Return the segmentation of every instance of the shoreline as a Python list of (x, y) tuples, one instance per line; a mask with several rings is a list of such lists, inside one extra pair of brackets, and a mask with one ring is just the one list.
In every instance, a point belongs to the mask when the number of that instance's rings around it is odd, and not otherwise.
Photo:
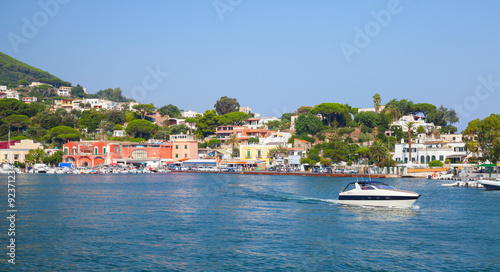
[(378, 178), (400, 178), (403, 177), (398, 175), (384, 174), (351, 174), (329, 173), (303, 172), (280, 172), (258, 171), (249, 171), (227, 172), (223, 172), (217, 171), (213, 172), (205, 171), (172, 171), (168, 173), (199, 173), (222, 174), (232, 174), (255, 175), (272, 175), (295, 176), (308, 176), (331, 177), (347, 177)]

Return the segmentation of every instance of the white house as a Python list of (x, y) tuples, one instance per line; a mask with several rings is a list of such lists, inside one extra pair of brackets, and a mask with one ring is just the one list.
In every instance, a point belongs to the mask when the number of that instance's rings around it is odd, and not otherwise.
[[(422, 164), (426, 164), (434, 160), (438, 160), (443, 162), (449, 158), (452, 163), (462, 161), (467, 155), (465, 149), (465, 142), (449, 142), (441, 140), (433, 141), (422, 141), (417, 138), (416, 142), (412, 142), (411, 147), (411, 161), (417, 162)], [(402, 142), (395, 145), (395, 151), (393, 157), (394, 160), (400, 162), (409, 162), (409, 144), (402, 141)]]
[(189, 111), (185, 111), (181, 113), (182, 117), (187, 118), (195, 118), (199, 113), (194, 111), (188, 110)]
[(267, 123), (270, 121), (279, 121), (281, 120), (275, 117), (263, 117), (261, 118), (251, 118), (244, 121), (247, 123), (242, 126), (247, 127), (250, 129), (257, 129), (262, 127), (267, 128)]
[(28, 104), (33, 102), (37, 102), (37, 97), (23, 97), (22, 100), (23, 102), (28, 103)]
[(19, 100), (19, 95), (17, 91), (9, 90), (4, 90), (6, 91), (1, 91), (0, 93), (0, 97), (1, 99), (6, 98), (13, 98)]
[(70, 90), (64, 89), (61, 89), (57, 90), (57, 95), (60, 96), (64, 96), (69, 97), (71, 94), (71, 88)]
[(440, 126), (436, 126), (432, 123), (426, 123), (426, 117), (422, 116), (414, 115), (405, 115), (400, 118), (396, 121), (395, 121), (389, 126), (394, 127), (398, 126), (402, 128), (403, 132), (408, 132), (408, 124), (413, 121), (412, 131), (417, 132), (418, 127), (422, 127), (424, 128), (426, 132), (430, 132), (436, 129), (438, 129), (442, 127)]
[[(358, 110), (358, 114), (360, 112), (376, 112), (376, 108), (359, 108)], [(380, 105), (379, 108), (379, 112), (380, 112), (385, 109), (385, 105)]]
[(123, 130), (114, 130), (113, 132), (113, 136), (116, 137), (123, 137), (125, 135), (125, 131)]

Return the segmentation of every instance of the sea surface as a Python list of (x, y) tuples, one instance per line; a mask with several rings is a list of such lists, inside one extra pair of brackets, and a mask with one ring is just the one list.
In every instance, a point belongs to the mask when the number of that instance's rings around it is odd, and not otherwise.
[(18, 175), (16, 191), (16, 265), (7, 262), (8, 229), (7, 210), (7, 176), (1, 176), (0, 207), (4, 219), (0, 221), (0, 271), (9, 271), (402, 271), (500, 271), (500, 191), (489, 191), (473, 188), (452, 188), (439, 186), (444, 182), (421, 179), (384, 179), (380, 180), (401, 189), (414, 191), (422, 195), (411, 209), (354, 207), (338, 205), (338, 192), (353, 178), (294, 176), (274, 176), (202, 173), (198, 174), (165, 173), (161, 174), (58, 175)]

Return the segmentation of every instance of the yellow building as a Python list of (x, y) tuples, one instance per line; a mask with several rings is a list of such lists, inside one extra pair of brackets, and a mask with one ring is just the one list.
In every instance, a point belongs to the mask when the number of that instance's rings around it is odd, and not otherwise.
[(277, 147), (279, 145), (265, 145), (253, 144), (251, 145), (240, 145), (239, 150), (240, 148), (240, 159), (250, 161), (250, 160), (255, 161), (259, 161), (266, 162), (266, 165), (272, 165), (273, 162), (272, 159), (268, 158), (268, 154), (269, 150), (270, 150)]
[(24, 163), (29, 150), (34, 149), (43, 148), (40, 143), (35, 143), (30, 139), (24, 139), (26, 140), (17, 141), (13, 144), (14, 141), (11, 141), (10, 149), (7, 142), (3, 142), (1, 146), (0, 153), (0, 162), (5, 163), (9, 163), (13, 164), (16, 162)]

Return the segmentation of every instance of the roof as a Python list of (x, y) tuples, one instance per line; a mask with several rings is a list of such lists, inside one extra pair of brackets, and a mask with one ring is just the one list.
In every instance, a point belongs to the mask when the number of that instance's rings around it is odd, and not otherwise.
[(260, 118), (251, 118), (249, 119), (244, 120), (246, 121), (257, 121), (262, 119)]
[(292, 150), (304, 150), (304, 148), (300, 148), (299, 147), (295, 148), (284, 148), (291, 151)]
[(302, 142), (311, 143), (311, 142), (304, 140), (296, 138), (294, 139)]

